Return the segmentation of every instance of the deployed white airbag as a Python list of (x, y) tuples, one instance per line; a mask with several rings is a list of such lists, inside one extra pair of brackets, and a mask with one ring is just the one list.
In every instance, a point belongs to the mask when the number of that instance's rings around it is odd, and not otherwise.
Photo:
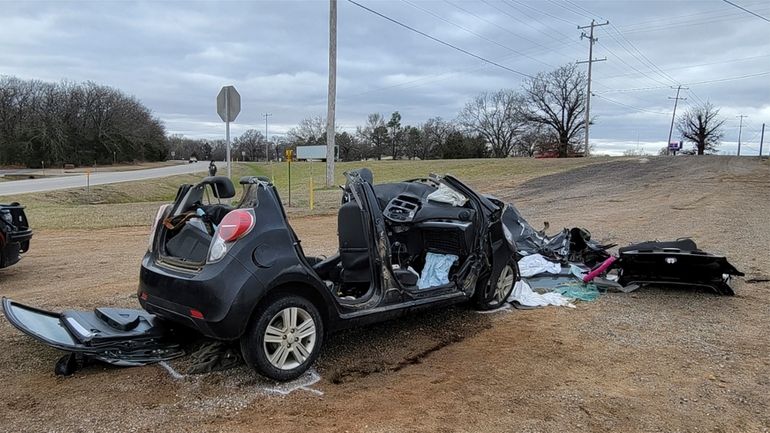
[(419, 289), (424, 289), (443, 285), (449, 283), (448, 275), (452, 265), (460, 258), (452, 254), (441, 254), (429, 252), (426, 254), (425, 265), (423, 268), (419, 279), (417, 285)]

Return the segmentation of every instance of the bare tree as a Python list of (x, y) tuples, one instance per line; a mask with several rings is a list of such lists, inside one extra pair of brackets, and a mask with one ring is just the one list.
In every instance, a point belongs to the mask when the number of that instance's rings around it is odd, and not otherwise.
[(427, 120), (422, 127), (422, 138), (419, 156), (421, 160), (426, 160), (432, 157), (436, 157), (438, 153), (445, 144), (448, 137), (451, 133), (455, 131), (455, 127), (452, 123), (445, 121), (440, 117), (435, 117)]
[(521, 95), (512, 90), (503, 89), (493, 93), (483, 93), (467, 103), (459, 116), (459, 122), (464, 128), (481, 136), (491, 147), (493, 156), (499, 158), (508, 157), (513, 150), (515, 137), (520, 131), (525, 122), (524, 112), (525, 102)]
[(262, 133), (254, 129), (249, 129), (234, 140), (234, 146), (237, 153), (245, 152), (246, 158), (251, 161), (265, 158), (266, 141)]
[(287, 136), (292, 145), (302, 145), (315, 144), (317, 145), (326, 144), (326, 121), (320, 116), (316, 116), (302, 119), (297, 127), (293, 128), (287, 132)]
[(578, 70), (576, 65), (568, 64), (550, 72), (537, 74), (534, 78), (528, 80), (524, 85), (529, 105), (527, 119), (533, 123), (543, 125), (552, 131), (557, 139), (554, 151), (561, 157), (566, 157), (584, 150), (580, 142), (585, 130), (585, 110), (586, 96), (585, 92), (586, 80), (584, 73)]
[(690, 108), (677, 120), (677, 129), (682, 135), (686, 139), (694, 144), (698, 155), (702, 155), (706, 152), (714, 152), (724, 135), (722, 127), (726, 120), (719, 118), (719, 110), (714, 107), (709, 101), (702, 105)]
[(515, 155), (520, 156), (533, 157), (537, 152), (546, 153), (550, 151), (558, 140), (552, 132), (542, 124), (534, 123), (530, 123), (517, 138), (515, 144)]

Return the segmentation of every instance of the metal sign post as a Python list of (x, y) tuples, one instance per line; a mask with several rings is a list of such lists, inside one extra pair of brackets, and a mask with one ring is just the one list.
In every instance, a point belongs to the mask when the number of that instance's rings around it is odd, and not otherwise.
[(291, 149), (286, 149), (285, 152), (285, 156), (287, 161), (288, 175), (288, 205), (290, 208), (291, 204), (291, 163), (293, 154), (293, 150)]
[(231, 154), (230, 131), (230, 122), (234, 121), (240, 112), (241, 104), (240, 95), (233, 86), (224, 86), (219, 93), (217, 97), (217, 112), (220, 117), (226, 124), (226, 153), (227, 173), (228, 177), (232, 177), (231, 166)]

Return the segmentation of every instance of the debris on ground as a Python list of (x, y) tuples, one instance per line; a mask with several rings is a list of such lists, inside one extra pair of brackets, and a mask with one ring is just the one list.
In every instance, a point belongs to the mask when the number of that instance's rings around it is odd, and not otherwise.
[(549, 225), (545, 222), (543, 231), (536, 231), (524, 218), (514, 205), (509, 204), (503, 214), (503, 219), (517, 246), (519, 273), (521, 279), (509, 299), (515, 306), (532, 307), (551, 305), (564, 306), (578, 300), (591, 301), (598, 299), (600, 291), (631, 292), (646, 284), (703, 287), (709, 288), (722, 295), (735, 295), (729, 284), (732, 277), (745, 275), (729, 263), (724, 256), (708, 253), (699, 249), (692, 239), (682, 238), (672, 241), (649, 241), (622, 247), (614, 255), (608, 251), (617, 244), (601, 244), (592, 240), (590, 232), (583, 228), (565, 228), (550, 237), (545, 232)]

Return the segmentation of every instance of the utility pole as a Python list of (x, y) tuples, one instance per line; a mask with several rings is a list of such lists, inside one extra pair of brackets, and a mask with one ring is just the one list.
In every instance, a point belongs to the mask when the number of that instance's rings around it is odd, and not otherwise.
[(759, 154), (760, 160), (762, 156), (763, 145), (765, 128), (765, 123), (762, 124), (760, 143)]
[(329, 70), (328, 93), (327, 128), (326, 176), (326, 187), (329, 188), (333, 186), (334, 180), (335, 151), (335, 117), (336, 95), (336, 74), (337, 20), (337, 0), (330, 0), (329, 29)]
[[(679, 100), (686, 100), (686, 98), (680, 98), (679, 96), (680, 92), (683, 88), (681, 85), (678, 85), (676, 89), (677, 90), (676, 97), (672, 98), (671, 96), (667, 98), (675, 100), (670, 128), (669, 134), (668, 136), (668, 140), (666, 144), (666, 154), (668, 155), (670, 151), (669, 148), (671, 142), (673, 131), (677, 106)], [(690, 90), (688, 88), (684, 88), (686, 90)], [(672, 88), (673, 90), (673, 85)]]
[(598, 24), (592, 19), (591, 24), (587, 26), (578, 26), (578, 30), (590, 29), (589, 35), (585, 32), (581, 32), (581, 40), (585, 38), (589, 38), (589, 55), (587, 61), (578, 61), (577, 64), (588, 63), (587, 84), (587, 89), (585, 113), (585, 155), (590, 157), (589, 136), (590, 110), (591, 87), (592, 65), (593, 62), (606, 61), (606, 58), (598, 59), (593, 59), (593, 45), (599, 39), (594, 37), (594, 28), (601, 26), (608, 25), (610, 21), (605, 21), (604, 23)]
[(265, 143), (266, 157), (266, 162), (270, 162), (269, 154), (269, 150), (268, 129), (268, 117), (272, 116), (272, 114), (270, 113), (263, 113), (263, 117), (265, 118), (265, 137), (266, 145)]
[(749, 116), (743, 115), (738, 115), (740, 116), (735, 116), (740, 119), (739, 132), (738, 141), (737, 156), (740, 156), (741, 145), (742, 125), (742, 119)]

